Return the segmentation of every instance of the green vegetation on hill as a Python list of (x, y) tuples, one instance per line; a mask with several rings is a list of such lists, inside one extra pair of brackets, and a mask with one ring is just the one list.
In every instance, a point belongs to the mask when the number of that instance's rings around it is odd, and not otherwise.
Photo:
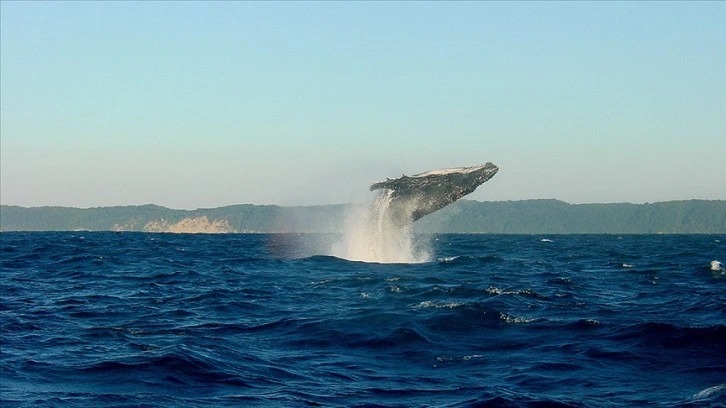
[(648, 204), (569, 204), (556, 200), (523, 200), (525, 201), (491, 202), (461, 201), (419, 221), (416, 229), (421, 232), (486, 233), (534, 234), (601, 233), (625, 234), (634, 233), (726, 233), (726, 201), (695, 200), (663, 202)]
[[(569, 204), (556, 200), (532, 200), (497, 202), (482, 202), (462, 200), (416, 222), (415, 231), (425, 233), (510, 233), (514, 234), (619, 233), (726, 233), (726, 201), (693, 200), (664, 202), (648, 204)], [(348, 205), (289, 207), (244, 204), (210, 209), (176, 210), (154, 205), (106, 207), (84, 209), (64, 207), (43, 207), (29, 208), (14, 206), (0, 206), (0, 231), (61, 231), (65, 230), (118, 231), (158, 231), (161, 226), (177, 226), (176, 231), (184, 232), (189, 220), (195, 221), (194, 225), (210, 232), (336, 232), (343, 231)], [(211, 225), (217, 220), (227, 228), (215, 230), (220, 224)]]

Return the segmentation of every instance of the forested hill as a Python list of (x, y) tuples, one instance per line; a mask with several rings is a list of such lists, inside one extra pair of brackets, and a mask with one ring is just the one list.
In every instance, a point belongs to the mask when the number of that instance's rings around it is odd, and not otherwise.
[[(461, 200), (416, 222), (415, 231), (427, 233), (500, 233), (523, 234), (610, 233), (616, 234), (643, 233), (726, 233), (726, 200), (696, 200), (663, 202), (648, 204), (570, 204), (556, 200), (532, 200), (497, 202), (484, 202)], [(0, 206), (0, 231), (68, 231), (72, 230), (221, 233), (230, 232), (341, 232), (345, 225), (345, 217), (353, 205), (290, 207), (245, 204), (210, 209), (176, 210), (154, 205), (105, 207), (83, 209), (64, 207), (36, 207)]]
[(647, 204), (569, 204), (556, 200), (525, 200), (523, 201), (493, 202), (461, 201), (419, 221), (418, 231), (433, 232), (534, 234), (609, 233), (618, 234), (641, 233), (726, 233), (726, 201), (720, 200), (716, 201), (698, 200), (662, 202)]

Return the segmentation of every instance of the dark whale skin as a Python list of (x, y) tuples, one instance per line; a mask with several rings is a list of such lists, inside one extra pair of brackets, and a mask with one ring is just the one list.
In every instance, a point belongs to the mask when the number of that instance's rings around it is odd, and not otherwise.
[(390, 207), (391, 217), (399, 223), (413, 222), (454, 202), (466, 195), (472, 193), (479, 186), (493, 177), (500, 169), (490, 161), (482, 165), (434, 170), (411, 176), (404, 175), (400, 178), (390, 179), (372, 184), (370, 188), (372, 191), (382, 189), (388, 190), (391, 197)]

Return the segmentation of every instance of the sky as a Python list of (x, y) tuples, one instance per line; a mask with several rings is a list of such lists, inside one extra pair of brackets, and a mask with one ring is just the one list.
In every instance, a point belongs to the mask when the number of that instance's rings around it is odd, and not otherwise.
[(438, 168), (469, 166), (491, 161), (500, 167), (499, 173), (467, 198), (486, 201), (556, 198), (570, 203), (651, 202), (687, 199), (726, 199), (726, 23), (726, 2), (39, 2), (1, 1), (0, 6), (0, 203), (8, 205), (93, 207), (152, 203), (172, 208), (194, 209), (239, 204), (311, 205), (362, 202), (371, 199), (370, 183)]

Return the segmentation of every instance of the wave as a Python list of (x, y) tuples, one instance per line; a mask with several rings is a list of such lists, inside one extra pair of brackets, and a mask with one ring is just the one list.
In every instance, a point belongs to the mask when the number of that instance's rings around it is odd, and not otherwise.
[(530, 297), (540, 299), (548, 299), (548, 297), (544, 295), (540, 294), (535, 291), (531, 289), (509, 290), (505, 290), (492, 286), (486, 289), (486, 292), (492, 295), (515, 295), (519, 296)]
[(692, 396), (691, 399), (696, 401), (711, 400), (718, 398), (726, 394), (726, 384), (720, 384), (715, 386), (709, 387), (700, 391)]
[(500, 256), (496, 255), (459, 255), (457, 256), (440, 257), (435, 260), (441, 264), (458, 265), (475, 263), (473, 264), (494, 264), (502, 262), (503, 260)]
[(90, 376), (92, 382), (104, 382), (117, 383), (126, 381), (135, 382), (140, 382), (146, 385), (160, 385), (167, 383), (190, 386), (197, 383), (206, 385), (215, 384), (228, 386), (249, 388), (254, 387), (251, 383), (238, 374), (219, 369), (225, 366), (222, 361), (210, 361), (209, 356), (196, 356), (188, 351), (184, 353), (177, 352), (165, 354), (153, 358), (136, 361), (110, 360), (97, 362), (79, 369), (81, 373)]
[(55, 234), (43, 242), (43, 233), (17, 243), (2, 259), (0, 342), (3, 350), (0, 404), (25, 407), (76, 406), (376, 406), (498, 406), (521, 407), (565, 406), (725, 406), (726, 339), (721, 271), (711, 271), (709, 261), (722, 258), (711, 237), (585, 237), (557, 236), (553, 245), (539, 242), (545, 236), (436, 236), (433, 261), (415, 264), (364, 263), (296, 247), (311, 236), (241, 236), (115, 235), (93, 234), (82, 241)]
[(432, 341), (415, 328), (406, 324), (395, 327), (382, 326), (377, 329), (365, 329), (370, 326), (370, 322), (358, 324), (354, 321), (345, 320), (302, 322), (296, 328), (293, 336), (288, 340), (291, 344), (320, 347), (330, 347), (350, 349), (370, 349), (374, 350), (381, 349), (399, 350), (427, 348), (433, 345)]
[(722, 348), (726, 343), (726, 325), (715, 325), (703, 327), (685, 327), (667, 323), (647, 322), (634, 324), (620, 329), (608, 337), (615, 340), (635, 342), (650, 347), (654, 345), (659, 345), (668, 348), (699, 347), (707, 349), (716, 348)]
[(503, 312), (490, 307), (486, 306), (480, 302), (475, 303), (470, 303), (449, 307), (443, 307), (444, 303), (436, 304), (426, 304), (425, 309), (435, 309), (438, 311), (428, 316), (422, 317), (421, 325), (431, 332), (444, 334), (453, 333), (471, 333), (489, 328), (495, 328), (504, 325)]
[(422, 302), (414, 306), (414, 308), (422, 308), (449, 309), (457, 308), (463, 306), (463, 303), (455, 302), (448, 302), (448, 303), (429, 301), (422, 301)]
[(481, 408), (538, 408), (542, 407), (563, 408), (580, 408), (586, 406), (578, 402), (566, 402), (549, 399), (541, 399), (522, 397), (513, 397), (508, 395), (506, 396), (483, 396), (479, 398), (467, 400), (451, 406), (456, 407)]

